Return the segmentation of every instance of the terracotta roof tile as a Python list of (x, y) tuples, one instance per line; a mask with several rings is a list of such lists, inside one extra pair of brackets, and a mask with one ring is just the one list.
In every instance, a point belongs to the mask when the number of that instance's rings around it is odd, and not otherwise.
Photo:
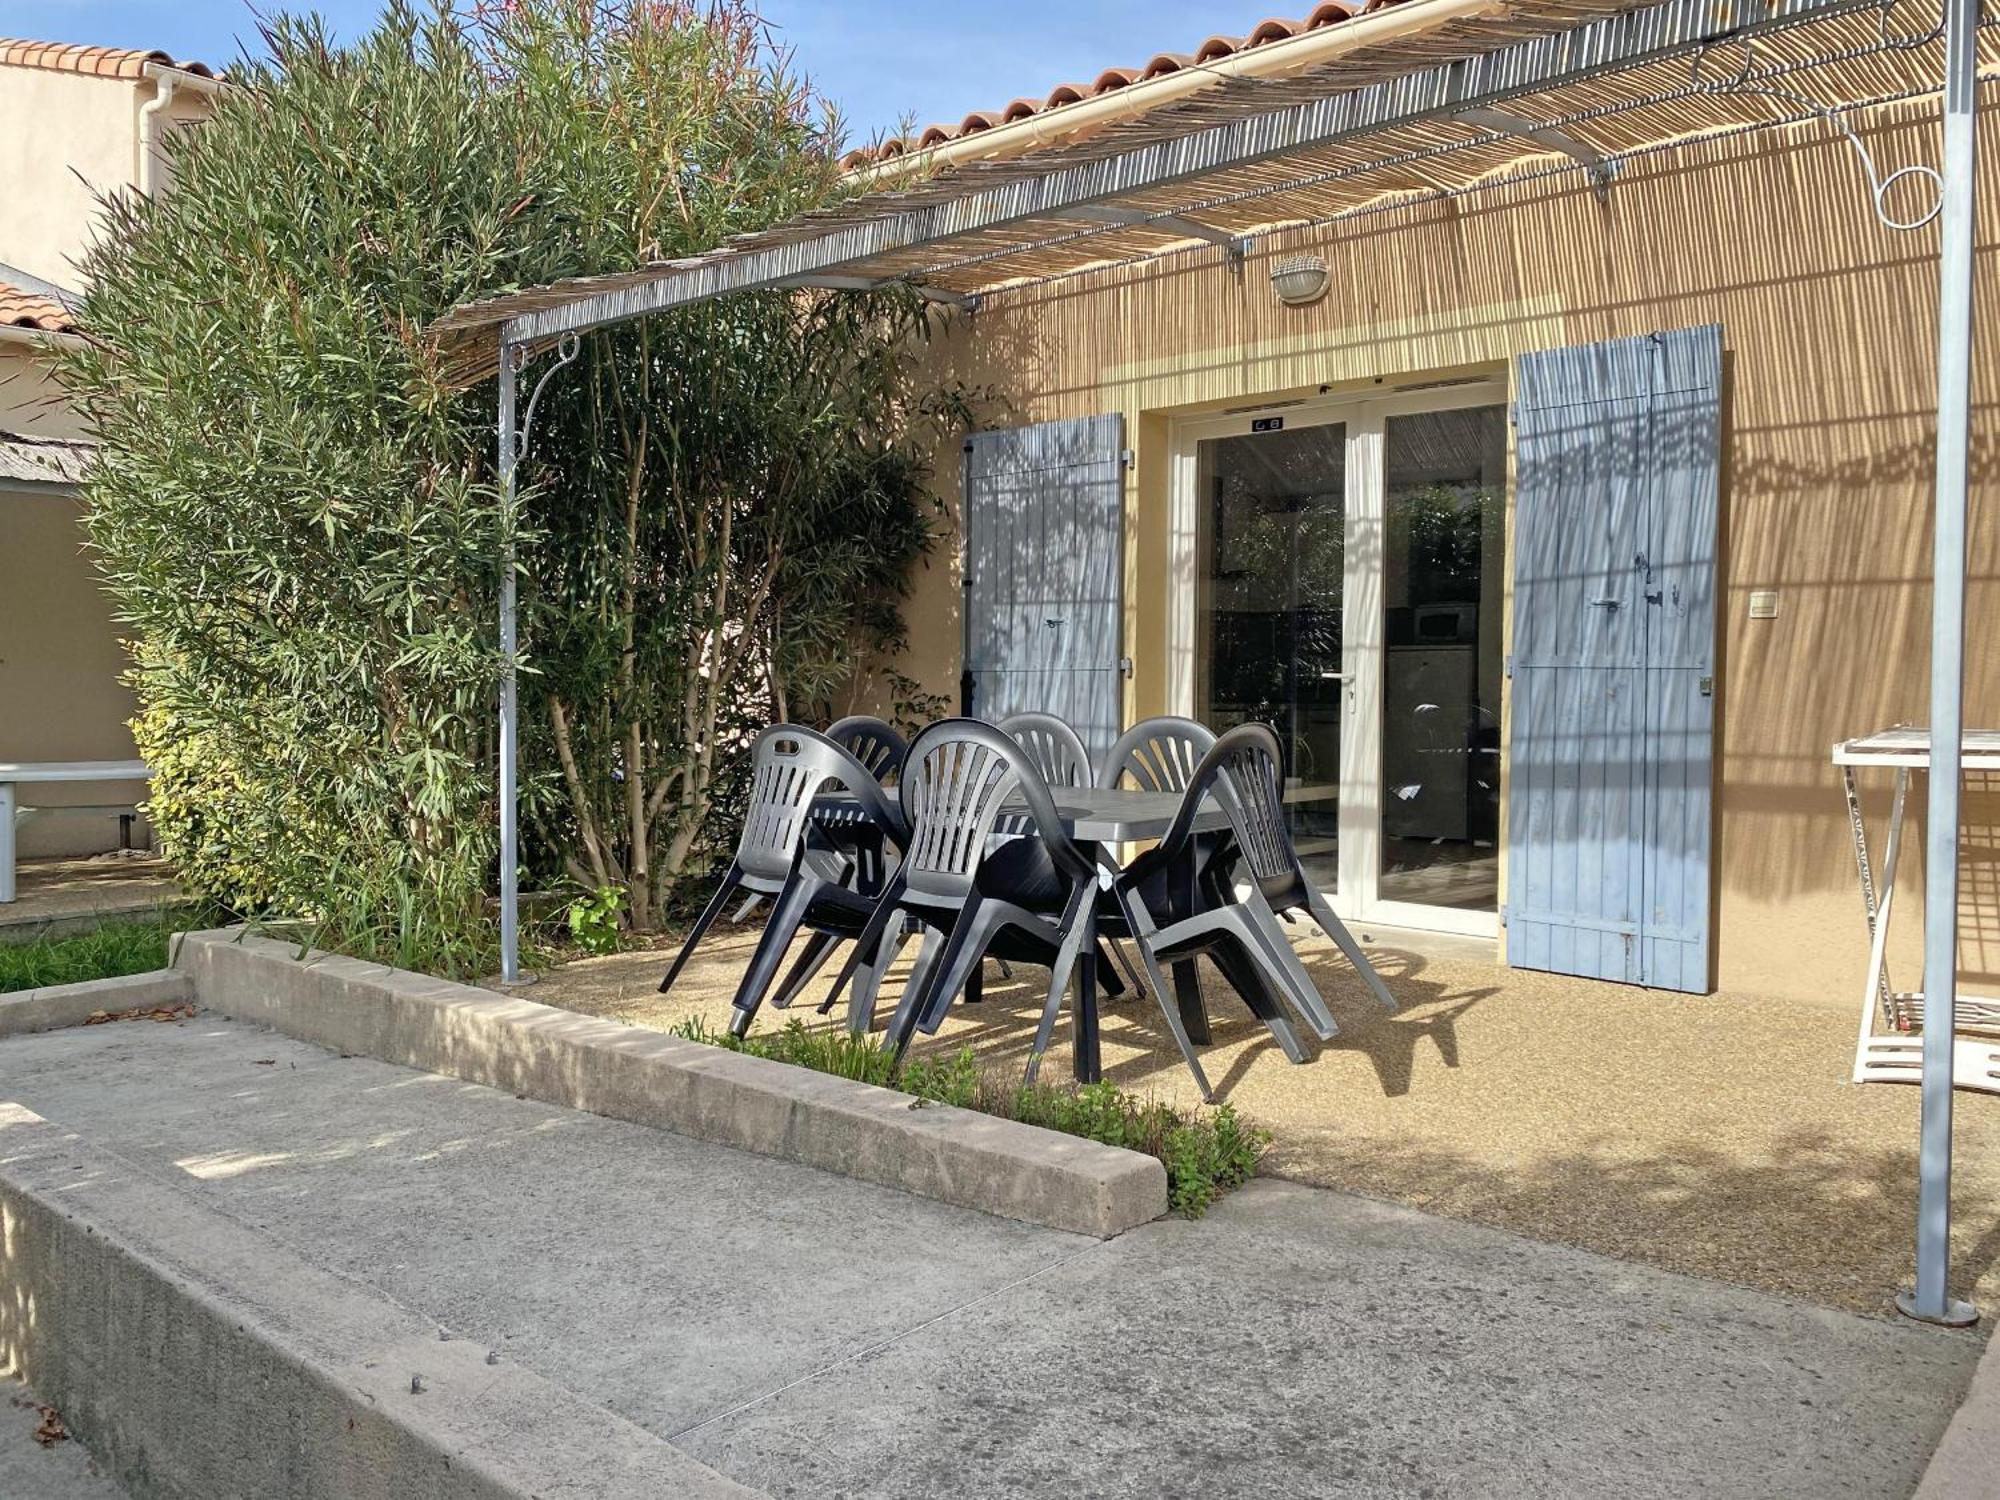
[(1207, 38), (1193, 53), (1162, 52), (1141, 66), (1106, 68), (1092, 82), (1059, 84), (1042, 99), (1018, 98), (1000, 110), (977, 110), (966, 115), (957, 125), (936, 123), (910, 136), (885, 140), (875, 147), (850, 152), (844, 164), (854, 167), (938, 145), (1121, 89), (1154, 77), (1212, 63), (1250, 49), (1343, 22), (1352, 16), (1385, 8), (1397, 0), (1326, 0), (1300, 19), (1268, 18), (1242, 36), (1218, 35)]
[(164, 51), (115, 48), (0, 38), (0, 64), (74, 73), (80, 75), (135, 80), (144, 76), (147, 65), (159, 65), (207, 78), (221, 77), (219, 72), (200, 62), (177, 60)]
[(64, 307), (53, 300), (0, 280), (0, 326), (25, 328), (48, 332), (71, 332), (76, 328), (75, 321)]

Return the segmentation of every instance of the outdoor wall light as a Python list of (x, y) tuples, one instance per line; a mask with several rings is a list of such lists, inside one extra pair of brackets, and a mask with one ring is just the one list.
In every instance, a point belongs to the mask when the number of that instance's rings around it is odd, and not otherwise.
[(1271, 272), (1271, 280), (1279, 300), (1287, 306), (1299, 307), (1315, 303), (1327, 294), (1330, 286), (1330, 275), (1326, 261), (1319, 255), (1308, 254), (1285, 258), (1276, 263)]

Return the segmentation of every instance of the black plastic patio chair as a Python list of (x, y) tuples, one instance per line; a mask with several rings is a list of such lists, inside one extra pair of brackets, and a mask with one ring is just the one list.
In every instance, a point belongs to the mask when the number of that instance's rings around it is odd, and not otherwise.
[[(872, 945), (883, 944), (892, 922), (912, 917), (926, 929), (926, 949), (889, 1025), (884, 1047), (900, 1056), (919, 1029), (933, 1035), (982, 959), (988, 955), (1051, 968), (1050, 996), (1058, 999), (1075, 979), (1082, 1014), (1093, 1013), (1098, 964), (1078, 959), (1094, 952), (1097, 867), (1066, 834), (1047, 786), (1026, 749), (994, 725), (954, 718), (929, 727), (913, 742), (899, 791), (910, 834), (905, 857), (834, 986), (836, 994), (852, 978)], [(1004, 817), (1026, 825), (1023, 836), (995, 838)]]
[[(878, 892), (886, 876), (885, 855), (881, 834), (857, 804), (822, 798), (813, 811), (816, 825), (830, 834), (837, 846), (856, 860), (859, 887)], [(836, 721), (825, 731), (826, 738), (850, 754), (883, 785), (891, 784), (899, 774), (908, 744), (894, 727), (872, 715), (852, 715)], [(730, 918), (739, 925), (767, 898), (753, 891)], [(792, 992), (789, 985), (779, 1004), (786, 1005)]]
[(839, 938), (859, 930), (879, 893), (880, 883), (856, 884), (858, 865), (815, 821), (827, 811), (829, 786), (847, 793), (835, 803), (842, 819), (901, 845), (903, 819), (868, 769), (844, 750), (810, 728), (786, 724), (766, 729), (754, 745), (750, 798), (736, 855), (659, 987), (667, 993), (733, 894), (742, 889), (774, 900), (774, 907), (750, 966), (738, 988), (732, 1027), (740, 1036), (762, 1000), (785, 950), (802, 925), (813, 925), (816, 937), (786, 985), (788, 999), (802, 984)]
[[(1198, 764), (1217, 739), (1214, 731), (1197, 721), (1180, 716), (1156, 716), (1132, 725), (1109, 749), (1098, 765), (1097, 786), (1114, 790), (1129, 780), (1138, 790), (1152, 792), (1184, 792)], [(1214, 851), (1227, 837), (1203, 832), (1194, 836), (1193, 859), (1177, 862), (1165, 872), (1160, 886), (1173, 911), (1192, 913), (1200, 877)], [(1192, 960), (1171, 966), (1182, 1020), (1194, 1043), (1205, 1044), (1211, 1040), (1196, 966)], [(1109, 944), (1139, 988), (1145, 987), (1119, 939), (1113, 936)]]
[[(1269, 727), (1248, 723), (1224, 733), (1195, 769), (1172, 827), (1158, 845), (1135, 859), (1112, 885), (1152, 984), (1159, 984), (1158, 965), (1207, 951), (1295, 1063), (1305, 1059), (1288, 1022), (1266, 1003), (1273, 987), (1324, 1041), (1338, 1035), (1338, 1026), (1279, 924), (1279, 914), (1305, 909), (1353, 964), (1376, 998), (1392, 1012), (1397, 1006), (1358, 944), (1305, 874), (1285, 824), (1279, 744)], [(1200, 906), (1189, 913), (1163, 894), (1174, 862), (1194, 860), (1194, 820), (1210, 798), (1226, 813), (1231, 838), (1202, 871)], [(1232, 877), (1239, 862), (1249, 880), (1239, 895)]]

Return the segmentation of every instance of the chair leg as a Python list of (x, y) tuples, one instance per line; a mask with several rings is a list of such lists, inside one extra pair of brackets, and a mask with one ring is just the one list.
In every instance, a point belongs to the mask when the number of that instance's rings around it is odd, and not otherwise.
[(840, 939), (836, 934), (815, 932), (808, 941), (800, 956), (786, 976), (772, 1002), (774, 1008), (785, 1009), (789, 1007), (830, 958)]
[(738, 867), (732, 862), (715, 893), (698, 918), (686, 941), (659, 986), (659, 993), (667, 993), (683, 969), (700, 941), (718, 917), (742, 878)]
[(731, 925), (740, 925), (752, 914), (761, 903), (764, 898), (761, 894), (752, 893), (737, 909), (730, 917)]
[(1267, 972), (1276, 980), (1280, 991), (1323, 1042), (1339, 1035), (1338, 1025), (1275, 917), (1254, 891), (1250, 897), (1231, 908), (1240, 921), (1240, 930), (1250, 951), (1264, 955)]
[(1110, 939), (1107, 945), (1123, 970), (1134, 992), (1138, 994), (1144, 994), (1146, 987), (1137, 970), (1131, 957), (1126, 951), (1124, 943), (1117, 939)]
[(903, 889), (903, 881), (899, 877), (893, 879), (876, 904), (818, 1011), (823, 1015), (829, 1013), (846, 987), (867, 959), (875, 954), (892, 920), (902, 916), (898, 903)]
[(1252, 1012), (1266, 1027), (1292, 1063), (1303, 1064), (1309, 1059), (1292, 1024), (1259, 972), (1255, 957), (1235, 941), (1222, 941), (1210, 950), (1210, 955), (1228, 982)]
[(1082, 919), (1083, 904), (1095, 897), (1092, 889), (1079, 889), (1072, 896), (1062, 918), (1063, 939), (1051, 969), (1051, 980), (1042, 1017), (1025, 1067), (1024, 1082), (1035, 1082), (1041, 1058), (1051, 1045), (1064, 994), (1075, 971), (1085, 935)]
[(968, 977), (963, 994), (964, 1003), (977, 1004), (983, 1002), (983, 963), (975, 964)]
[(1111, 949), (1115, 947), (1114, 941), (1100, 939), (1095, 945), (1095, 972), (1099, 990), (1106, 999), (1115, 999), (1123, 996), (1127, 990), (1125, 981), (1111, 955)]
[(1125, 892), (1113, 887), (1137, 949), (1146, 981), (1205, 1102), (1213, 1102), (1213, 1092), (1194, 1050), (1194, 1045), (1179, 1008), (1170, 997), (1170, 991), (1160, 971), (1151, 946), (1152, 924), (1142, 916), (1141, 903), (1133, 901)]
[[(902, 942), (909, 934), (900, 930), (894, 940), (885, 935), (877, 944), (874, 956), (864, 961), (858, 973), (848, 1011), (848, 1028), (851, 1038), (864, 1038), (872, 1031), (877, 1001), (882, 983), (900, 950)], [(832, 1003), (831, 999), (820, 1007), (820, 1014), (829, 1013)]]
[(1001, 911), (975, 899), (963, 907), (939, 962), (938, 976), (919, 1013), (918, 1026), (927, 1036), (935, 1034), (948, 1013), (951, 1003), (962, 995), (983, 964), (985, 952), (1004, 923), (1004, 916)]
[(937, 990), (947, 963), (964, 946), (963, 935), (970, 931), (969, 914), (976, 901), (962, 911), (950, 933), (926, 925), (922, 947), (902, 997), (889, 1022), (883, 1048), (899, 1059), (907, 1049), (918, 1026), (928, 1012), (931, 997)]
[(823, 884), (818, 878), (797, 869), (777, 899), (756, 950), (735, 994), (730, 1025), (731, 1034), (739, 1038), (746, 1035), (757, 1011), (772, 986), (780, 963), (803, 922), (808, 908)]
[(1380, 1003), (1394, 1013), (1399, 1007), (1377, 972), (1345, 925), (1333, 911), (1323, 895), (1315, 889), (1308, 887), (1308, 905), (1314, 920), (1348, 958)]

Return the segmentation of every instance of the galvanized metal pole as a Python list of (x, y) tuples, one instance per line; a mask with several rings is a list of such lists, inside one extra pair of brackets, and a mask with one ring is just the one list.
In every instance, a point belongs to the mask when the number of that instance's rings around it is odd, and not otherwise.
[(1976, 1309), (1948, 1296), (1954, 1035), (1957, 951), (1959, 833), (1969, 429), (1973, 322), (1976, 141), (1976, 44), (1980, 0), (1944, 0), (1945, 43), (1938, 367), (1938, 397), (1930, 724), (1931, 762), (1928, 802), (1918, 1234), (1915, 1287), (1898, 1294), (1897, 1306), (1912, 1318), (1949, 1326), (1974, 1322)]
[(502, 959), (501, 982), (519, 983), (517, 747), (518, 743), (518, 710), (516, 684), (517, 622), (515, 531), (517, 441), (516, 412), (517, 347), (503, 337), (499, 349), (498, 451), (503, 537), (500, 590), (499, 647), (502, 659), (499, 735), (499, 816), (500, 826), (499, 881)]

